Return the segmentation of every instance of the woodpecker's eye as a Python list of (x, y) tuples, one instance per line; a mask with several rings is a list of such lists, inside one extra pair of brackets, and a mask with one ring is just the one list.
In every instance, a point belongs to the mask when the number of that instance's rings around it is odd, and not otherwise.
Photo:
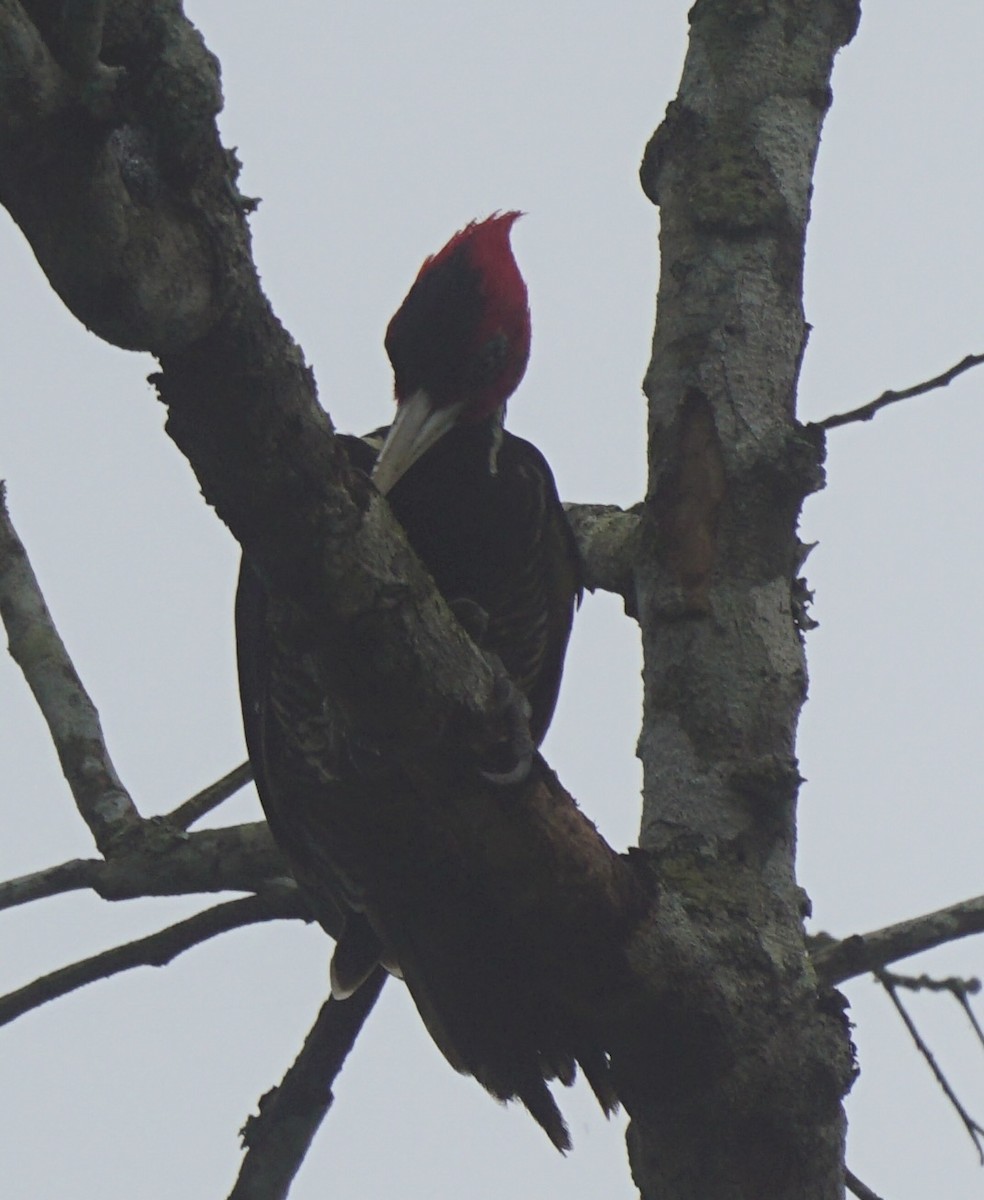
[(476, 357), (476, 381), (485, 384), (491, 383), (497, 380), (508, 355), (509, 344), (507, 336), (504, 332), (499, 331), (486, 341), (479, 351)]

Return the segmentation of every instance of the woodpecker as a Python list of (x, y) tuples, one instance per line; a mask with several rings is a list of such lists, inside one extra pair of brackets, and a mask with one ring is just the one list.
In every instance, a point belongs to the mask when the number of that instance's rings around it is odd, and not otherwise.
[[(573, 614), (581, 594), (580, 561), (548, 464), (535, 447), (503, 429), (505, 405), (526, 372), (532, 331), (526, 287), (510, 248), (510, 230), (520, 214), (511, 210), (468, 225), (425, 262), (386, 331), (385, 347), (393, 368), (397, 412), (392, 426), (342, 441), (351, 464), (369, 474), (454, 613), (515, 693), (521, 736), (504, 749), (506, 763), (476, 765), (491, 780), (509, 784), (523, 778), (553, 716)], [(443, 909), (440, 874), (386, 876), (389, 856), (379, 840), (414, 836), (413, 829), (397, 834), (401, 801), (415, 786), (378, 748), (368, 744), (299, 679), (291, 647), (279, 644), (268, 620), (272, 602), (259, 575), (244, 556), (236, 605), (240, 687), (247, 743), (259, 794), (273, 834), (323, 926), (337, 941), (331, 969), (332, 995), (340, 1001), (352, 993), (379, 963), (405, 979), (430, 1033), (455, 1069), (473, 1075), (500, 1100), (520, 1098), (560, 1150), (569, 1147), (567, 1130), (544, 1081), (555, 1076), (570, 1084), (578, 1059), (607, 1112), (614, 1105), (604, 1057), (581, 1038), (555, 1034), (534, 999), (518, 997), (502, 982), (509, 969), (509, 936), (492, 930), (496, 920), (462, 883), (465, 900)], [(315, 773), (301, 747), (313, 748), (330, 769)]]

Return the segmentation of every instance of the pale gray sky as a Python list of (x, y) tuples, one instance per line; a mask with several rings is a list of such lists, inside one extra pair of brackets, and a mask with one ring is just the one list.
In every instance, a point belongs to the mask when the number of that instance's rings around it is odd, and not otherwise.
[[(341, 429), (363, 431), (389, 419), (391, 387), (381, 335), (422, 259), (469, 219), (512, 206), (528, 212), (512, 239), (530, 289), (535, 339), (531, 368), (510, 409), (510, 426), (548, 454), (565, 498), (632, 503), (644, 480), (642, 375), (647, 361), (657, 273), (657, 216), (635, 181), (641, 150), (677, 86), (685, 44), (687, 3), (500, 0), (494, 7), (428, 0), (326, 6), (309, 0), (269, 7), (187, 0), (225, 71), (224, 135), (244, 159), (243, 191), (264, 197), (252, 230), (270, 299), (315, 366), (323, 400)], [(809, 636), (812, 690), (802, 735), (801, 880), (813, 896), (818, 926), (839, 934), (868, 929), (984, 891), (982, 642), (979, 619), (984, 372), (830, 437), (829, 490), (809, 503), (803, 533), (821, 543), (808, 566), (821, 628)], [(166, 810), (243, 758), (234, 673), (231, 613), (236, 547), (198, 495), (192, 474), (161, 430), (164, 414), (145, 381), (152, 361), (102, 346), (73, 321), (47, 287), (18, 231), (0, 220), (0, 474), (59, 627), (99, 708), (118, 769), (145, 814)], [(316, 929), (273, 926), (226, 936), (164, 970), (130, 973), (57, 1002), (0, 1032), (6, 1104), (0, 1131), (0, 1174), (10, 1200), (215, 1200), (227, 1194), (238, 1164), (236, 1129), (292, 1058), (325, 993), (329, 944)], [(801, 412), (809, 420), (927, 377), (983, 347), (982, 7), (977, 0), (866, 0), (860, 35), (839, 60), (818, 171), (809, 247), (807, 313), (814, 329), (802, 379)], [(520, 1108), (499, 1109), (474, 1082), (457, 1077), (429, 1042), (402, 987), (390, 986), (336, 1088), (337, 1102), (292, 1193), (292, 1200), (361, 1200), (386, 1196), (630, 1198), (620, 1120), (607, 1124), (582, 1089), (562, 1096), (576, 1150), (564, 1161)], [(849, 1103), (851, 1168), (891, 1200), (980, 1197), (984, 1178), (968, 1139), (876, 986), (863, 979), (848, 986), (864, 1074)], [(638, 639), (610, 597), (589, 597), (580, 614), (548, 757), (615, 845), (634, 841), (638, 810)], [(2, 656), (0, 677), (0, 878), (92, 852), (38, 714), (14, 666)], [(202, 908), (196, 900), (115, 906), (73, 895), (2, 916), (0, 989)], [(938, 999), (912, 1005), (967, 1105), (984, 1120), (984, 1058), (951, 1008)], [(984, 943), (977, 939), (918, 962), (935, 974), (983, 972)], [(224, 821), (257, 815), (254, 798), (219, 811)]]

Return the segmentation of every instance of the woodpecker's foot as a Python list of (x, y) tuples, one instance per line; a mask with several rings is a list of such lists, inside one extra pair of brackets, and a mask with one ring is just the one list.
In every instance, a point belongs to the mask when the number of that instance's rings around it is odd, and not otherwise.
[[(496, 676), (493, 699), (505, 727), (505, 737), (490, 755), (492, 760), (480, 768), (481, 776), (496, 785), (507, 786), (523, 782), (529, 773), (536, 748), (529, 730), (531, 708), (527, 699), (512, 680), (499, 657), (487, 651), (485, 656)], [(448, 601), (455, 618), (477, 646), (482, 647), (488, 630), (489, 614), (481, 605), (466, 596)]]
[(477, 603), (469, 598), (463, 597), (449, 600), (449, 606), (456, 619), (469, 636), (478, 646), (482, 645), (486, 635), (489, 623), (489, 613)]
[(501, 786), (510, 786), (523, 782), (529, 774), (536, 748), (529, 727), (531, 708), (527, 699), (508, 675), (501, 662), (494, 656), (488, 655), (496, 674), (494, 699), (503, 719), (506, 729), (505, 739), (494, 752), (495, 763), (480, 769), (480, 773), (486, 780)]

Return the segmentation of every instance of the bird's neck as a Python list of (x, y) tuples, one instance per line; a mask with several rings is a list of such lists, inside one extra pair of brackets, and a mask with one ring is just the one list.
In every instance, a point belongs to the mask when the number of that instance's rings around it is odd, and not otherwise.
[(487, 418), (476, 423), (456, 425), (420, 458), (394, 486), (389, 498), (394, 499), (402, 492), (414, 491), (429, 481), (435, 483), (439, 480), (460, 482), (462, 486), (484, 487), (498, 474), (499, 457), (506, 434), (503, 425), (503, 412), (501, 408)]

